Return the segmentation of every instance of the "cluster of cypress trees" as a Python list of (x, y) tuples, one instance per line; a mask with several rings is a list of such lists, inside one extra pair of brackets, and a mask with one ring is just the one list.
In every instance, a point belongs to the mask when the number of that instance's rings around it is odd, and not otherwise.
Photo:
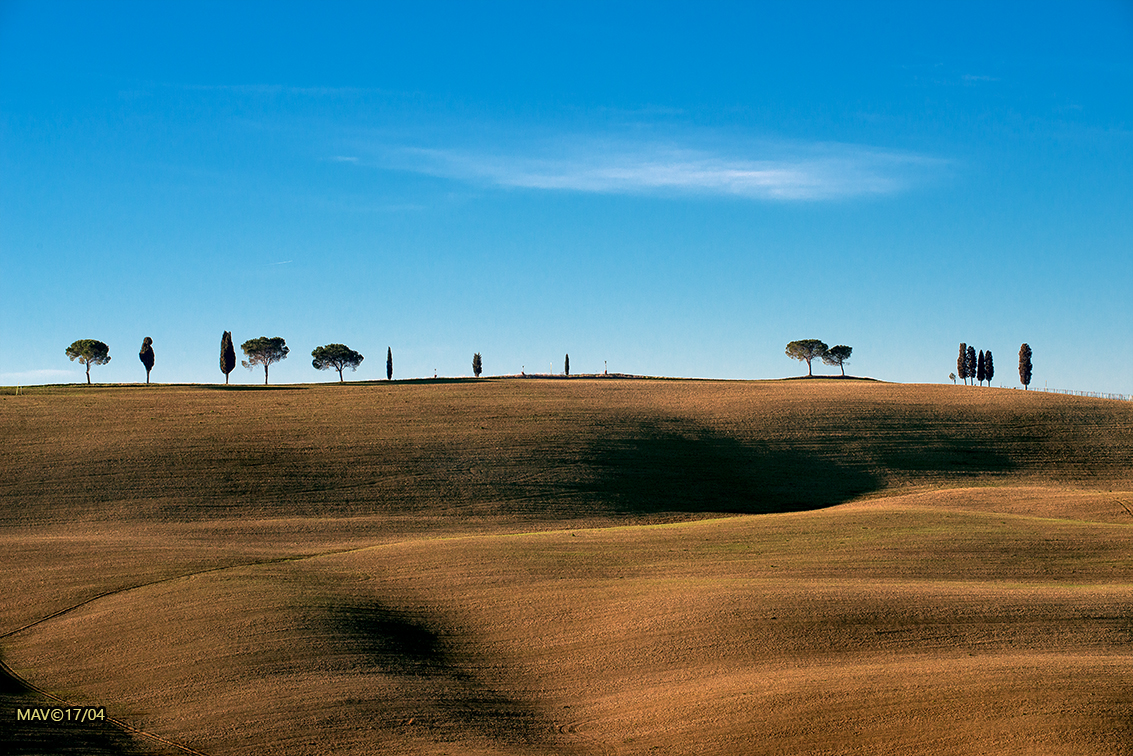
[(985, 380), (989, 386), (994, 376), (994, 364), (991, 350), (976, 352), (975, 348), (964, 343), (960, 343), (957, 364), (957, 375), (967, 383), (968, 379), (977, 380), (981, 386)]

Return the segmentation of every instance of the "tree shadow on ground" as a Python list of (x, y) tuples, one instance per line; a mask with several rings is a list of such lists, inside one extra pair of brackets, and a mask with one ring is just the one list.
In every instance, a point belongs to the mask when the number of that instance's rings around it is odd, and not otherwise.
[(519, 700), (504, 692), (508, 687), (504, 665), (475, 648), (465, 632), (447, 626), (440, 619), (425, 612), (402, 612), (375, 600), (345, 602), (332, 609), (327, 617), (331, 632), (348, 644), (348, 652), (371, 672), (384, 678), (392, 685), (376, 685), (374, 689), (390, 691), (371, 700), (353, 703), (374, 723), (389, 729), (410, 728), (418, 734), (426, 733), (431, 740), (446, 742), (459, 741), (472, 734), (535, 752), (559, 751), (553, 739), (554, 728), (544, 719), (534, 703)]
[(892, 434), (885, 443), (877, 442), (870, 447), (871, 454), (877, 461), (878, 465), (897, 474), (911, 475), (922, 478), (933, 479), (944, 476), (951, 479), (1006, 474), (1018, 469), (1016, 460), (998, 450), (987, 447), (982, 439), (953, 437), (919, 438), (911, 434)]
[(840, 463), (827, 454), (758, 441), (742, 441), (684, 421), (663, 425), (643, 424), (630, 433), (613, 435), (594, 441), (589, 450), (589, 467), (594, 476), (582, 484), (582, 489), (622, 514), (651, 514), (665, 512), (703, 513), (716, 512), (755, 514), (812, 510), (836, 505), (880, 488), (883, 482), (867, 469)]

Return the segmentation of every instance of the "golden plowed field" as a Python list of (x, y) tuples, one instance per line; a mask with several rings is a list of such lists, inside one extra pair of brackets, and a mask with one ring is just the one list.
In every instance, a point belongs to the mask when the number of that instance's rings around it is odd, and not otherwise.
[[(893, 385), (862, 381), (510, 380), (269, 387), (148, 386), (40, 388), (0, 397), (0, 728), (4, 753), (169, 753), (240, 754), (1123, 754), (1133, 746), (1133, 404), (981, 387)], [(17, 708), (60, 705), (48, 695), (76, 706), (102, 706), (120, 725), (17, 721)]]

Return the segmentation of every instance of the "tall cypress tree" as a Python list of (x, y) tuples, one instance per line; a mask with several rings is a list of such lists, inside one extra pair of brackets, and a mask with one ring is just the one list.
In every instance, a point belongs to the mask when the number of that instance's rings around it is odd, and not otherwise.
[(393, 367), (392, 348), (387, 346), (387, 360), (386, 364), (387, 380), (392, 380), (393, 371)]
[(564, 364), (564, 374), (569, 377), (570, 374), (570, 369), (569, 354), (566, 354)]
[(1020, 348), (1019, 355), (1019, 374), (1021, 382), (1027, 391), (1032, 378), (1032, 351), (1027, 343), (1023, 343)]
[(965, 370), (969, 379), (972, 380), (976, 379), (977, 367), (977, 356), (974, 347), (968, 345), (967, 350), (965, 364)]
[(985, 355), (983, 351), (979, 351), (977, 361), (976, 376), (978, 383), (982, 386), (986, 376), (985, 369)]
[(155, 356), (152, 347), (152, 339), (148, 336), (144, 338), (139, 354), (139, 358), (146, 370), (146, 383), (149, 384), (150, 380), (150, 372), (154, 365)]
[(957, 376), (963, 380), (966, 385), (967, 379), (969, 376), (967, 369), (967, 345), (962, 341), (959, 346), (959, 355), (957, 361)]
[(236, 366), (236, 356), (232, 339), (231, 332), (224, 331), (221, 340), (220, 368), (225, 377), (225, 383), (228, 384), (229, 380), (229, 375)]
[(994, 374), (994, 369), (992, 353), (989, 349), (985, 354), (985, 379), (990, 387)]

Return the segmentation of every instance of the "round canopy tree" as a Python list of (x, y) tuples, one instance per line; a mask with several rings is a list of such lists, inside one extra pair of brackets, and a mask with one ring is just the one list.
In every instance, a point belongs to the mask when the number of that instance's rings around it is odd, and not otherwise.
[(92, 339), (83, 339), (74, 341), (66, 350), (66, 354), (71, 361), (78, 359), (81, 364), (86, 364), (86, 374), (88, 385), (90, 385), (90, 364), (103, 365), (109, 362), (111, 358), (108, 353), (109, 349), (105, 343)]
[(344, 382), (342, 371), (348, 367), (355, 370), (364, 359), (363, 355), (342, 344), (336, 343), (318, 347), (312, 351), (312, 364), (314, 368), (321, 370), (336, 369), (340, 377), (340, 382)]
[(154, 365), (154, 352), (152, 348), (152, 339), (148, 336), (144, 338), (139, 354), (139, 358), (146, 370), (146, 383), (149, 384), (150, 380), (150, 372)]
[(845, 376), (844, 365), (850, 359), (852, 352), (852, 347), (844, 345), (837, 345), (826, 351), (822, 356), (823, 362), (828, 365), (840, 367), (843, 376)]
[(285, 358), (290, 351), (282, 337), (259, 337), (244, 342), (241, 347), (244, 353), (249, 358), (241, 363), (245, 368), (252, 369), (257, 365), (262, 365), (265, 372), (265, 386), (268, 382), (268, 366)]
[(820, 340), (814, 339), (807, 339), (805, 340), (793, 341), (788, 344), (786, 348), (786, 355), (794, 359), (807, 362), (808, 368), (808, 377), (812, 376), (811, 363), (813, 359), (822, 357), (828, 351), (828, 345)]

